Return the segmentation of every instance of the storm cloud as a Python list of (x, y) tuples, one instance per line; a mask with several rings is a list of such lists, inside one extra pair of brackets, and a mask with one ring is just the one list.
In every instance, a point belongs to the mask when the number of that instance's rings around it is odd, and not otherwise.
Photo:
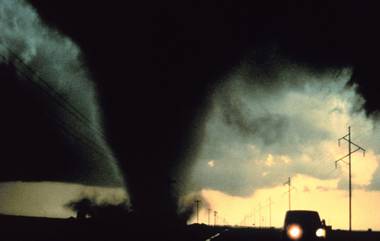
[[(257, 189), (282, 184), (290, 175), (303, 174), (322, 179), (340, 178), (340, 187), (345, 189), (347, 168), (343, 162), (339, 163), (339, 168), (335, 170), (334, 160), (346, 154), (347, 145), (337, 146), (337, 138), (346, 135), (348, 125), (352, 126), (354, 140), (367, 148), (367, 156), (364, 160), (360, 154), (355, 155), (354, 184), (358, 187), (370, 188), (376, 184), (379, 177), (375, 172), (379, 165), (378, 135), (377, 120), (372, 116), (368, 116), (363, 108), (365, 101), (357, 91), (357, 85), (351, 84), (352, 68), (329, 68), (317, 70), (305, 65), (294, 63), (283, 57), (277, 56), (265, 64), (265, 68), (259, 67), (257, 62), (245, 61), (229, 75), (226, 79), (216, 90), (210, 101), (210, 111), (206, 124), (205, 136), (200, 154), (193, 170), (193, 188), (210, 188), (234, 195), (247, 196)], [(206, 165), (211, 159), (213, 166)], [(366, 165), (368, 170), (364, 171)]]
[(0, 56), (2, 88), (3, 116), (1, 123), (8, 151), (4, 152), (3, 164), (1, 170), (1, 179), (6, 181), (19, 180), (47, 180), (77, 182), (93, 185), (106, 185), (121, 186), (122, 182), (115, 159), (107, 143), (107, 137), (103, 130), (96, 88), (82, 58), (80, 48), (66, 36), (44, 24), (33, 7), (23, 0), (0, 0)]

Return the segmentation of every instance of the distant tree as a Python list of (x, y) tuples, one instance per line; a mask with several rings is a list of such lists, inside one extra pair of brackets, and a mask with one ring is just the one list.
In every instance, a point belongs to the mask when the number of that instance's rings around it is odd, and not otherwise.
[(76, 212), (78, 219), (93, 218), (106, 219), (119, 219), (126, 215), (131, 211), (125, 199), (124, 200), (115, 204), (106, 202), (99, 203), (93, 198), (84, 197), (78, 200), (74, 200), (67, 203), (65, 207), (70, 209)]
[(88, 218), (93, 216), (93, 211), (94, 201), (88, 198), (83, 198), (79, 200), (71, 201), (65, 205), (68, 208), (76, 212), (77, 215), (75, 216), (79, 219), (83, 219)]

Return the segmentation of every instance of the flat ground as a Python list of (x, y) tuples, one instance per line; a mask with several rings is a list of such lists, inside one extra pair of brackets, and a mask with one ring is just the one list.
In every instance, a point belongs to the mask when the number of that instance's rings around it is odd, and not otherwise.
[[(224, 226), (220, 226), (214, 227), (201, 224), (182, 227), (178, 226), (174, 227), (152, 223), (151, 225), (141, 226), (137, 225), (133, 220), (114, 220), (110, 219), (104, 220), (79, 220), (74, 218), (68, 219), (34, 218), (0, 215), (0, 240), (9, 241), (101, 241), (115, 241), (122, 240), (141, 241), (145, 240), (186, 241), (281, 241), (281, 230), (272, 228), (244, 228)], [(360, 231), (355, 231), (351, 233), (339, 230), (333, 230), (328, 233), (328, 241), (380, 241), (380, 232)]]

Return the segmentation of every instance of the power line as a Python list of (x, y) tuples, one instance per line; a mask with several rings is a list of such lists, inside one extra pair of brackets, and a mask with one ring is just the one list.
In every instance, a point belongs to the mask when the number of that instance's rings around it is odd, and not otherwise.
[[(22, 80), (32, 85), (32, 87), (36, 88), (48, 98), (53, 99), (54, 102), (65, 111), (70, 114), (70, 116), (75, 118), (78, 122), (94, 132), (101, 139), (97, 139), (106, 143), (104, 139), (104, 134), (93, 126), (87, 118), (78, 110), (73, 106), (59, 93), (47, 82), (42, 78), (29, 66), (20, 59), (12, 50), (8, 49), (13, 57), (21, 66), (15, 68), (18, 74), (23, 76)], [(97, 160), (102, 157), (109, 159), (113, 159), (113, 158), (104, 147), (97, 142), (90, 138), (84, 133), (85, 131), (79, 128), (74, 127), (66, 121), (58, 117), (52, 112), (46, 111), (42, 113), (49, 119), (59, 126), (63, 133), (71, 137), (91, 150), (91, 157)], [(32, 76), (36, 77), (39, 81), (34, 80)], [(94, 153), (99, 155), (93, 155)]]
[[(36, 85), (50, 97), (60, 106), (64, 109), (79, 121), (87, 127), (95, 131), (104, 141), (105, 137), (104, 133), (91, 124), (92, 122), (82, 113), (69, 102), (50, 84), (45, 80), (32, 68), (21, 59), (13, 50), (6, 46), (2, 45), (10, 54), (21, 66), (26, 73), (22, 72), (19, 68), (21, 74), (22, 74), (29, 80)], [(33, 80), (33, 78), (29, 78), (29, 75), (38, 78), (39, 82)], [(49, 91), (46, 90), (41, 84), (42, 83)]]
[[(28, 80), (32, 84), (40, 90), (49, 98), (53, 99), (54, 102), (65, 111), (90, 130), (94, 131), (93, 133), (97, 135), (103, 143), (107, 143), (103, 132), (92, 125), (92, 122), (69, 102), (52, 86), (46, 81), (33, 69), (28, 65), (15, 53), (9, 48), (3, 45), (2, 45), (10, 54), (20, 65), (16, 70), (20, 74), (24, 76), (24, 80)], [(104, 150), (104, 146), (100, 146), (98, 143), (91, 139), (83, 133), (80, 133), (77, 128), (70, 127), (70, 128), (67, 127), (68, 125), (67, 121), (63, 121), (59, 118), (53, 116), (47, 112), (46, 113), (47, 117), (52, 120), (61, 127), (64, 132), (88, 147), (96, 153), (107, 158), (112, 159), (112, 157), (108, 155), (106, 150)], [(34, 80), (34, 76), (39, 81)], [(103, 149), (103, 152), (99, 151), (99, 149)]]
[[(62, 120), (63, 119), (58, 118), (53, 114), (48, 112), (44, 112), (47, 118), (48, 118), (58, 125), (64, 132), (80, 142), (90, 148), (95, 152), (107, 158), (111, 158), (111, 156), (107, 155), (105, 150), (103, 146), (101, 146), (92, 139), (89, 138), (89, 137), (82, 133), (77, 130), (79, 129), (72, 128), (67, 122)], [(105, 151), (104, 152), (99, 151), (99, 149), (103, 149)]]
[[(283, 194), (288, 194), (288, 201), (289, 205), (288, 209), (291, 210), (291, 193), (294, 188), (294, 184), (292, 179), (290, 176), (287, 181), (283, 184), (288, 186), (288, 191)], [(314, 169), (323, 170), (323, 168), (317, 168), (315, 167), (320, 167), (322, 166), (327, 167), (328, 159), (332, 158), (333, 156), (331, 152), (329, 155), (324, 155), (324, 161), (319, 162), (314, 168)], [(329, 177), (335, 173), (338, 174), (337, 171), (339, 166), (336, 166), (336, 168), (332, 168), (329, 172), (322, 173), (322, 172), (319, 173), (325, 177)], [(259, 214), (259, 226), (263, 225), (262, 224), (262, 218), (260, 213)], [(355, 146), (359, 149), (359, 146), (351, 141), (351, 145)], [(259, 202), (259, 212), (263, 207)], [(264, 206), (265, 208), (269, 206), (270, 209), (272, 207), (270, 207), (273, 203), (273, 201), (270, 205), (269, 203), (268, 206)], [(271, 217), (269, 214), (269, 222), (271, 226)], [(351, 155), (353, 152), (359, 151), (358, 150), (351, 151)], [(357, 136), (362, 136), (365, 134), (363, 133)], [(340, 159), (343, 159), (349, 156), (347, 154), (347, 156), (346, 156)], [(347, 139), (347, 135), (346, 137), (340, 139)], [(256, 215), (254, 214), (253, 215), (255, 220)], [(360, 147), (361, 148), (360, 150), (364, 150), (364, 149)], [(344, 162), (343, 160), (340, 161)], [(336, 176), (335, 174), (334, 179)], [(256, 209), (255, 207), (254, 212)], [(348, 161), (347, 164), (349, 164)]]
[(101, 146), (87, 137), (82, 134), (78, 132), (74, 133), (73, 129), (66, 126), (68, 125), (64, 123), (58, 119), (48, 115), (47, 114), (48, 118), (49, 118), (55, 122), (64, 132), (65, 133), (72, 137), (86, 146), (101, 156), (108, 158), (110, 158), (110, 156), (104, 152), (99, 151), (100, 148), (101, 150)]

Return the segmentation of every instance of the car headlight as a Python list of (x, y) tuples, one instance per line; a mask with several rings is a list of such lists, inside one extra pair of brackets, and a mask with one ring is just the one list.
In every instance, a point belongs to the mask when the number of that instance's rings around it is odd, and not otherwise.
[(326, 236), (326, 230), (324, 228), (320, 228), (316, 230), (316, 236), (319, 237), (325, 238)]
[(297, 240), (301, 238), (303, 233), (301, 226), (297, 224), (292, 224), (287, 227), (287, 234), (289, 238), (293, 240)]

